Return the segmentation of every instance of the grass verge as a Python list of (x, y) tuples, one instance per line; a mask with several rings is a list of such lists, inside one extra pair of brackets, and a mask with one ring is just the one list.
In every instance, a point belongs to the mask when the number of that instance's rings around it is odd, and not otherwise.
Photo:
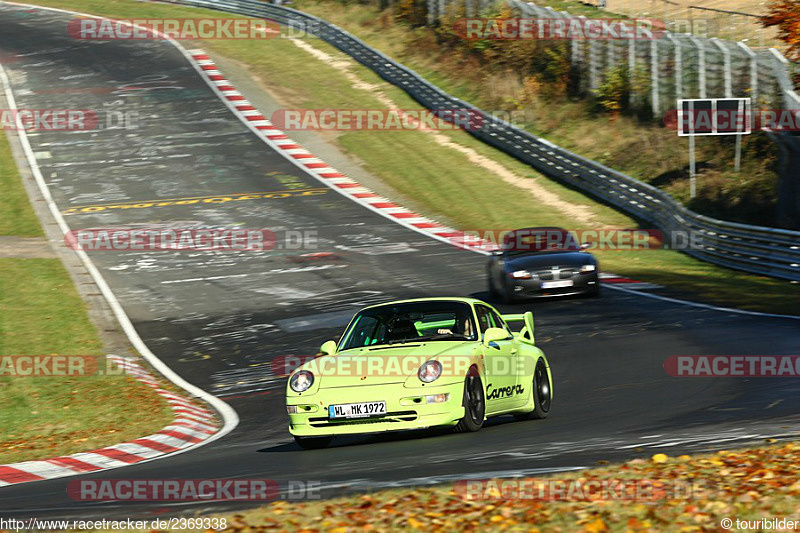
[[(506, 229), (516, 227), (554, 225), (577, 229), (628, 228), (638, 227), (632, 219), (542, 176), (529, 167), (504, 154), (485, 145), (462, 132), (441, 132), (455, 145), (465, 148), (522, 178), (523, 185), (539, 188), (537, 195), (507, 182), (460, 151), (433, 141), (430, 135), (419, 131), (398, 132), (347, 132), (328, 139), (362, 161), (369, 171), (411, 201), (409, 206), (462, 228)], [(419, 108), (406, 94), (320, 40), (305, 40), (329, 59), (314, 61), (310, 53), (287, 39), (268, 40), (214, 40), (195, 43), (212, 52), (233, 58), (247, 66), (249, 73), (278, 98), (286, 108), (335, 109), (383, 109), (387, 98), (395, 108)], [(800, 300), (800, 286), (717, 267), (673, 251), (600, 250), (597, 254), (604, 270), (668, 286), (671, 295), (727, 306), (778, 313), (798, 313), (796, 302)], [(408, 37), (399, 25), (380, 26), (371, 7), (352, 4), (335, 4), (303, 0), (298, 6), (326, 17), (392, 56), (405, 49)], [(105, 1), (93, 0), (41, 0), (36, 3), (120, 18), (221, 16), (219, 12), (120, 0)], [(456, 95), (469, 98), (473, 89), (422, 63), (420, 72)], [(409, 58), (416, 69), (418, 60), (403, 51), (401, 59)], [(624, 137), (638, 139), (641, 134), (631, 129)], [(559, 199), (559, 208), (554, 207), (547, 192)], [(586, 134), (586, 139), (596, 139), (597, 135)]]
[(0, 236), (37, 237), (43, 237), (43, 232), (36, 217), (30, 206), (26, 192), (19, 177), (11, 152), (10, 147), (4, 135), (0, 135), (0, 182), (0, 189), (2, 193), (0, 197)]
[[(85, 304), (78, 295), (68, 274), (59, 259), (15, 258), (0, 258), (0, 357), (5, 369), (0, 380), (0, 464), (51, 457), (95, 449), (155, 433), (174, 418), (168, 404), (149, 387), (123, 375), (23, 377), (13, 377), (5, 356), (22, 355), (79, 355), (102, 356), (102, 346), (96, 329), (89, 321)], [(0, 190), (4, 191), (0, 203), (0, 236), (40, 237), (43, 233), (23, 188), (5, 135), (0, 134)]]

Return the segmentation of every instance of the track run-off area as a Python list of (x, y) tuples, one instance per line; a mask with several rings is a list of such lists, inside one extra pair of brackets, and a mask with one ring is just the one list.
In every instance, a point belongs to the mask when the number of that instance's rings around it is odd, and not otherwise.
[[(273, 479), (283, 486), (293, 480), (321, 482), (323, 495), (393, 486), (443, 483), (465, 478), (527, 475), (664, 452), (683, 453), (760, 442), (770, 436), (800, 434), (798, 385), (791, 379), (677, 379), (665, 373), (663, 362), (672, 355), (798, 355), (799, 320), (731, 312), (619, 290), (605, 290), (602, 298), (539, 301), (497, 308), (506, 313), (535, 312), (537, 342), (551, 360), (555, 399), (550, 419), (517, 423), (509, 416), (490, 421), (479, 433), (461, 434), (433, 431), (336, 439), (330, 448), (307, 452), (297, 447), (288, 432), (283, 395), (286, 379), (272, 374), (270, 361), (280, 355), (317, 353), (320, 343), (338, 335), (359, 307), (394, 299), (433, 296), (471, 296), (485, 299), (485, 256), (443, 243), (362, 206), (263, 141), (226, 105), (185, 51), (170, 41), (89, 41), (72, 39), (64, 29), (72, 14), (0, 3), (0, 55), (15, 58), (2, 65), (19, 109), (96, 109), (103, 127), (85, 131), (28, 132), (31, 149), (54, 200), (71, 229), (132, 227), (268, 229), (285, 245), (287, 231), (315, 235), (314, 253), (285, 246), (268, 251), (94, 251), (90, 255), (148, 349), (179, 376), (227, 403), (241, 420), (230, 434), (196, 450), (155, 461), (82, 477), (94, 479)], [(68, 497), (67, 478), (0, 488), (0, 506), (6, 515), (85, 519), (142, 517), (225, 510), (243, 504), (196, 502), (78, 502)], [(137, 117), (135, 128), (108, 128), (102, 121), (108, 110)]]

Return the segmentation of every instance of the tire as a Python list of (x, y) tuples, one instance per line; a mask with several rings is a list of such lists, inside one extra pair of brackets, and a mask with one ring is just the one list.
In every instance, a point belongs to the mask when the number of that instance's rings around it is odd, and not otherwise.
[(501, 297), (503, 303), (510, 304), (514, 303), (516, 300), (507, 283), (504, 281), (502, 286)]
[(488, 290), (489, 294), (492, 299), (498, 299), (502, 296), (495, 286), (491, 273), (488, 273), (487, 277), (488, 281)]
[(331, 441), (333, 437), (301, 437), (295, 436), (294, 438), (296, 443), (302, 448), (307, 450), (312, 449), (318, 449), (325, 448)]
[(531, 412), (516, 414), (514, 415), (517, 420), (530, 420), (547, 418), (550, 411), (552, 398), (550, 386), (549, 371), (541, 358), (539, 359), (533, 374), (531, 394), (533, 394), (534, 408)]
[(600, 295), (601, 291), (599, 281), (598, 281), (594, 287), (585, 293), (586, 298), (598, 298)]
[(480, 430), (484, 422), (486, 405), (485, 392), (479, 375), (476, 373), (467, 376), (464, 383), (464, 390), (462, 398), (462, 404), (465, 410), (463, 418), (459, 421), (455, 428), (456, 432), (475, 432)]

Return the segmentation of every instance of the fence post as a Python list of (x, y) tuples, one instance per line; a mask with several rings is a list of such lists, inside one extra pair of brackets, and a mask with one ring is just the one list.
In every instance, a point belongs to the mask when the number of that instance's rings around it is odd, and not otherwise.
[(706, 78), (705, 49), (701, 41), (697, 37), (690, 35), (689, 37), (698, 50), (698, 80), (699, 98), (707, 98)]
[[(587, 68), (585, 42), (578, 39), (572, 39), (570, 44), (571, 48), (572, 66), (578, 74), (577, 86), (576, 89), (579, 93), (586, 89), (586, 72)], [(586, 17), (582, 15), (577, 17), (581, 21), (582, 25)], [(590, 74), (589, 72), (591, 78), (591, 68), (589, 66)]]
[(710, 40), (719, 48), (723, 56), (723, 75), (725, 95), (726, 98), (732, 98), (732, 86), (731, 65), (730, 50), (717, 38), (711, 38)]
[(593, 39), (589, 39), (589, 87), (591, 92), (595, 92), (599, 85), (599, 81), (597, 49), (597, 40)]
[(636, 102), (639, 95), (635, 95), (633, 89), (635, 87), (636, 59), (636, 40), (632, 38), (628, 40), (628, 58), (629, 81), (631, 88), (630, 98), (632, 104)]
[(749, 58), (750, 71), (749, 75), (750, 81), (750, 97), (754, 109), (758, 109), (758, 65), (756, 53), (747, 45), (743, 42), (739, 42), (738, 45), (745, 53)]
[(654, 38), (651, 42), (651, 55), (650, 59), (651, 65), (651, 87), (652, 109), (654, 116), (658, 116), (660, 112), (659, 89), (659, 58), (657, 42)]
[(670, 33), (667, 33), (666, 36), (672, 44), (674, 48), (675, 66), (675, 84), (676, 98), (681, 99), (683, 96), (683, 80), (682, 51), (681, 46), (677, 39)]
[(776, 80), (782, 94), (783, 105), (788, 109), (798, 109), (798, 94), (793, 90), (793, 85), (789, 77), (788, 72), (789, 61), (776, 49), (770, 47), (770, 52), (774, 60), (773, 65)]
[(577, 65), (582, 62), (581, 51), (579, 44), (579, 40), (575, 39), (572, 39), (570, 44), (571, 50), (571, 56), (573, 64)]

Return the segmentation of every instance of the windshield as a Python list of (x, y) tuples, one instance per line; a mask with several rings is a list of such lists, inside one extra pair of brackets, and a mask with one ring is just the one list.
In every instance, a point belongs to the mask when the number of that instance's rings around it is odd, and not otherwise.
[(509, 233), (504, 237), (501, 248), (506, 253), (512, 254), (517, 253), (529, 253), (559, 251), (577, 251), (581, 250), (580, 244), (572, 233), (567, 230), (559, 228), (530, 228), (517, 230)]
[(341, 349), (345, 350), (366, 346), (421, 341), (477, 340), (477, 336), (470, 304), (454, 301), (431, 301), (429, 302), (413, 302), (375, 307), (361, 312), (357, 315), (344, 335)]

